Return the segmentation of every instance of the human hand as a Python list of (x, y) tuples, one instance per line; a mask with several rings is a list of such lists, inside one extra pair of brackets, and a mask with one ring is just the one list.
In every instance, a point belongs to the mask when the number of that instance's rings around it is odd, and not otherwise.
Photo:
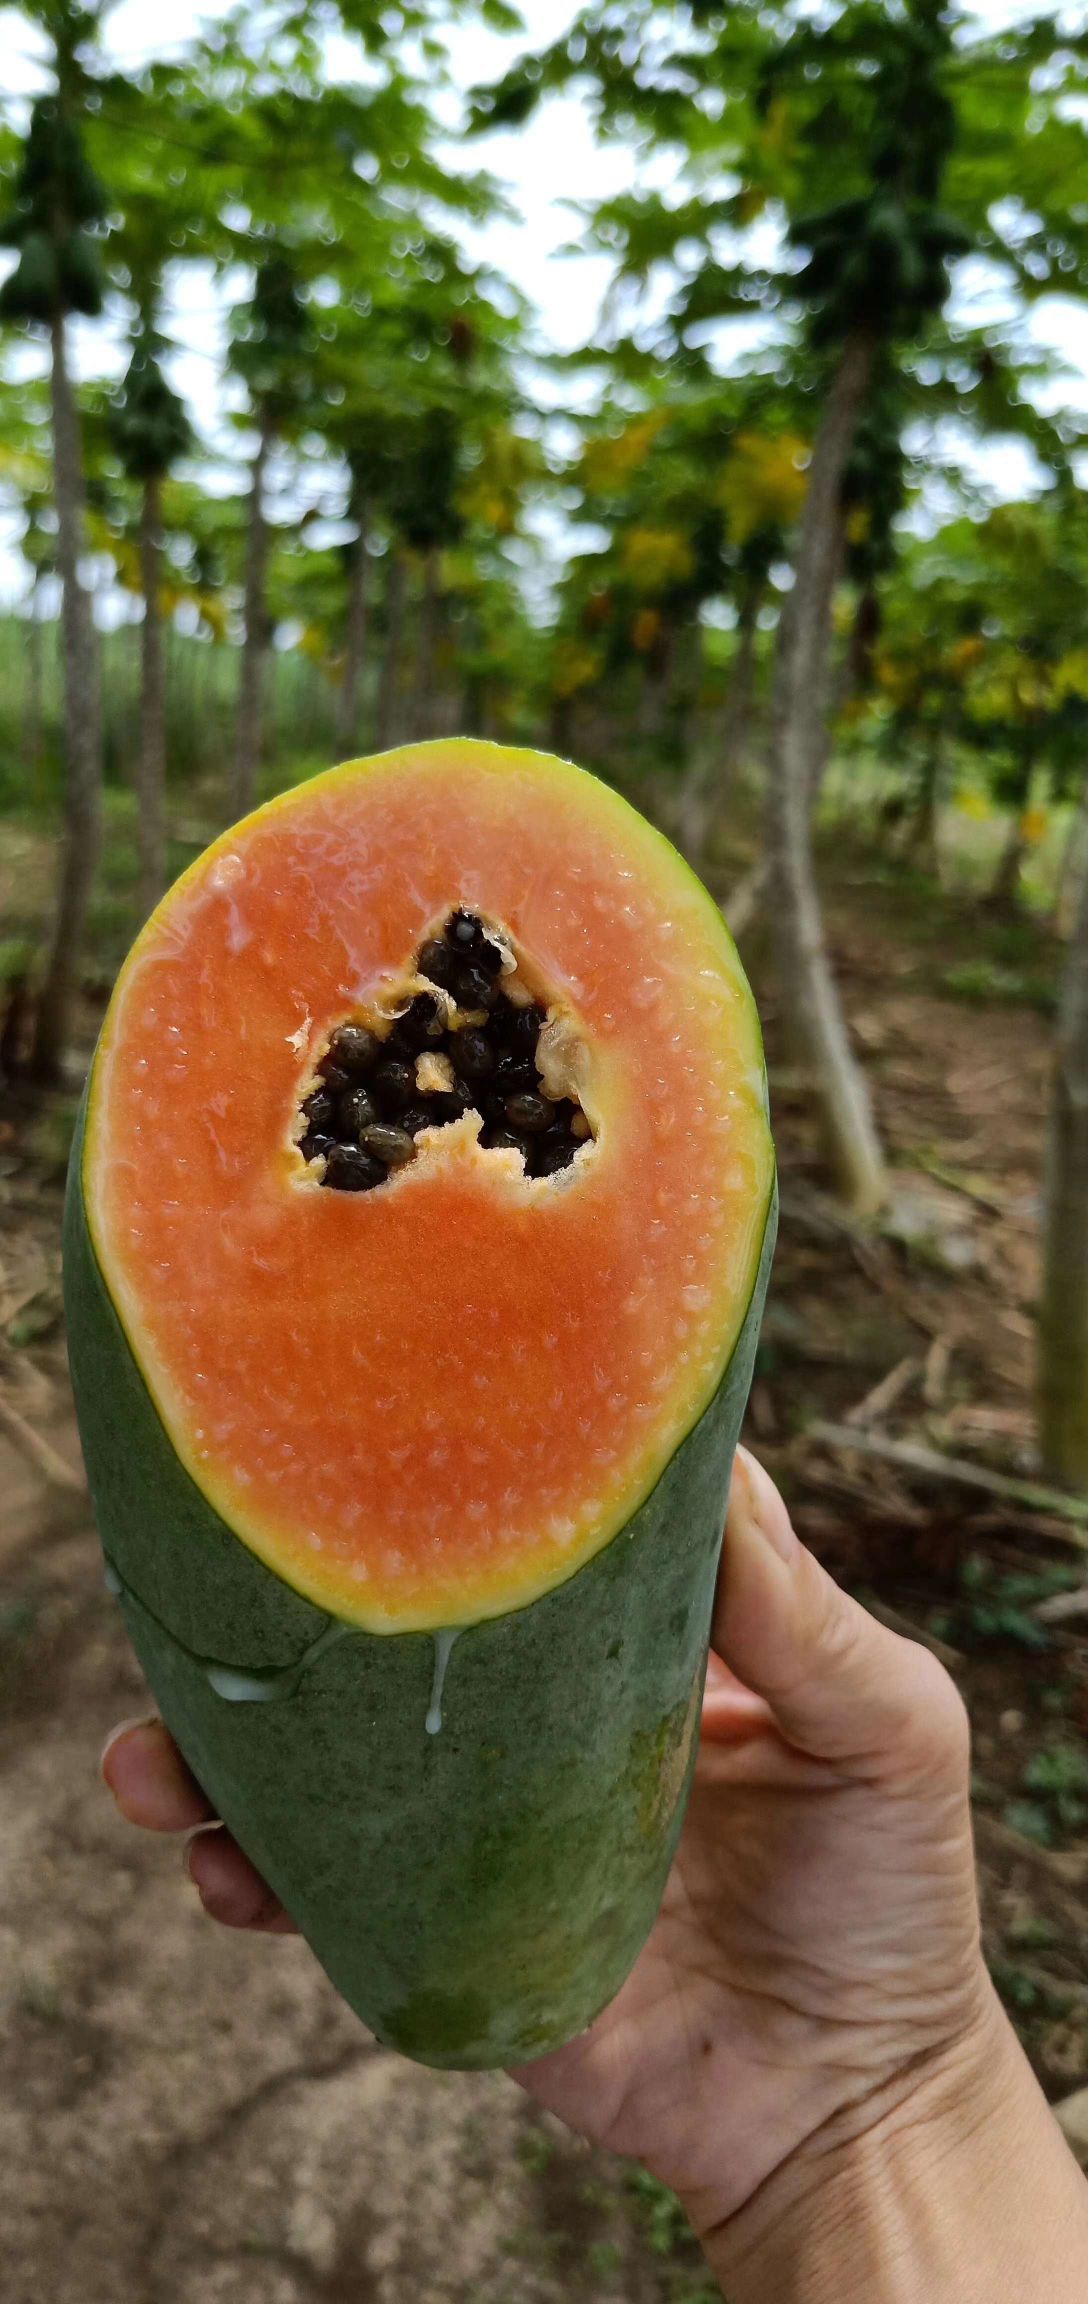
[[(724, 2228), (769, 2180), (832, 2132), (862, 2133), (876, 2112), (982, 2041), (995, 2019), (980, 1952), (969, 1815), (966, 1716), (952, 1682), (926, 1650), (893, 1636), (842, 1593), (798, 1541), (769, 1477), (742, 1452), (735, 1471), (713, 1643), (696, 1780), (679, 1850), (655, 1930), (621, 1993), (584, 2036), (515, 2075), (538, 2100), (600, 2145), (637, 2158), (680, 2193), (700, 2233)], [(211, 1812), (161, 1723), (122, 1728), (107, 1746), (102, 1772), (124, 1813), (135, 1823), (173, 1832), (208, 1824)], [(292, 1925), (235, 1843), (221, 1830), (196, 1832), (188, 1864), (209, 1913), (229, 1925), (282, 1933)]]

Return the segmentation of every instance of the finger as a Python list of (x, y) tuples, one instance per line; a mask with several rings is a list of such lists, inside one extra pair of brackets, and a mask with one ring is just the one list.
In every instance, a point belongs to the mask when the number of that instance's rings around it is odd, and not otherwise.
[(838, 1586), (797, 1538), (783, 1500), (768, 1475), (745, 1450), (738, 1450), (712, 1634), (715, 1649), (742, 1683), (768, 1703), (782, 1735), (800, 1750), (836, 1764), (882, 1771), (905, 1760), (922, 1764), (966, 1749), (966, 1716), (952, 1681), (928, 1651), (882, 1626)]
[(123, 1815), (132, 1823), (153, 1831), (174, 1832), (189, 1830), (213, 1817), (214, 1812), (161, 1719), (153, 1718), (123, 1724), (113, 1731), (100, 1759), (100, 1773)]
[(712, 1649), (708, 1657), (700, 1724), (700, 1736), (704, 1742), (737, 1742), (768, 1733), (774, 1726), (773, 1716), (765, 1700), (744, 1685)]
[(237, 1929), (280, 1934), (295, 1932), (293, 1921), (243, 1851), (223, 1828), (213, 1827), (195, 1833), (186, 1852), (186, 1866), (208, 1914), (223, 1926)]

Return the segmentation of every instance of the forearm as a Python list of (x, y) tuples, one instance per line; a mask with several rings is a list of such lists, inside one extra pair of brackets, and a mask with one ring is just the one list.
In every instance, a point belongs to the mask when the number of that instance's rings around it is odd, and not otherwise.
[(1004, 2015), (995, 2004), (983, 2034), (964, 2055), (902, 2093), (863, 2134), (822, 2138), (768, 2183), (748, 2206), (703, 2242), (730, 2304), (1081, 2304), (1088, 2291), (1088, 2186), (1064, 2143)]

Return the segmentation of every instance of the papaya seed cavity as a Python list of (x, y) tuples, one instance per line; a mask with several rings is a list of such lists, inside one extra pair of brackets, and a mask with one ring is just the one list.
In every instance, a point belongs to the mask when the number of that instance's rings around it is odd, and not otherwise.
[(345, 1021), (334, 1031), (301, 1106), (297, 1147), (322, 1186), (343, 1191), (372, 1191), (415, 1158), (423, 1131), (448, 1125), (472, 1110), (480, 1115), (483, 1150), (516, 1150), (528, 1178), (545, 1179), (568, 1169), (593, 1141), (593, 1130), (578, 1093), (585, 1053), (570, 1024), (535, 1000), (519, 975), (516, 956), (504, 937), (466, 909), (459, 909), (419, 949), (401, 1006), (387, 1016)]

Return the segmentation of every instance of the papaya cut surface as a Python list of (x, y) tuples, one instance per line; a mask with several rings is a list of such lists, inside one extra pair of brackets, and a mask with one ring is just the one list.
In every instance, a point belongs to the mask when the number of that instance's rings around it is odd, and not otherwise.
[[(474, 742), (449, 740), (343, 766), (277, 799), (223, 837), (185, 874), (146, 926), (121, 974), (103, 1029), (88, 1105), (81, 1178), (90, 1238), (104, 1281), (172, 1447), (206, 1500), (261, 1561), (317, 1607), (374, 1632), (466, 1625), (526, 1605), (570, 1576), (628, 1522), (720, 1385), (753, 1293), (774, 1175), (756, 1011), (719, 911), (665, 841), (612, 791), (567, 764)], [(562, 1171), (533, 1176), (512, 1146), (488, 1144), (481, 1109), (417, 1135), (412, 1158), (371, 1191), (328, 1191), (302, 1148), (305, 1110), (339, 1030), (385, 1030), (420, 989), (419, 953), (461, 907), (496, 938), (510, 990), (545, 1014), (538, 1066), (585, 1132)]]

